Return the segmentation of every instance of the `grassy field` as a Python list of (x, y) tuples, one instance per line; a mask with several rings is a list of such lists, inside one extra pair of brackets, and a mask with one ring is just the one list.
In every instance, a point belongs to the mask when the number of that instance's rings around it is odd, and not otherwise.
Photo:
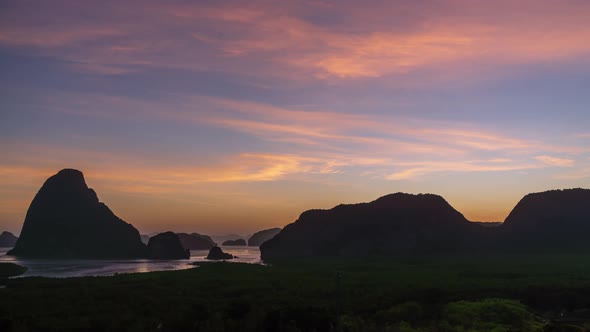
[(27, 331), (253, 331), (583, 331), (590, 326), (584, 323), (590, 320), (590, 255), (545, 255), (459, 256), (455, 255), (393, 259), (300, 261), (267, 266), (227, 263), (207, 263), (189, 270), (112, 276), (60, 279), (38, 278), (10, 279), (5, 289), (0, 289), (0, 330)]

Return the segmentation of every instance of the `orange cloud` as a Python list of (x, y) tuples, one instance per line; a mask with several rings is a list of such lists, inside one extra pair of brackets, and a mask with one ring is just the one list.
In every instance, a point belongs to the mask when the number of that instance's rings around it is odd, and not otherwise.
[(531, 163), (513, 163), (507, 164), (503, 163), (500, 165), (496, 162), (492, 160), (484, 163), (472, 161), (456, 162), (434, 161), (430, 162), (414, 163), (415, 165), (398, 172), (393, 173), (387, 176), (386, 179), (391, 180), (403, 180), (416, 179), (433, 173), (446, 172), (495, 172), (518, 171), (543, 168), (545, 166)]

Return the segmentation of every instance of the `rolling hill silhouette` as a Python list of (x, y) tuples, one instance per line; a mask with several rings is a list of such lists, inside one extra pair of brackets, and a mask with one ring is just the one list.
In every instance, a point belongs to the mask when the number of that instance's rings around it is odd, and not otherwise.
[(440, 196), (429, 194), (415, 195), (400, 193), (384, 196), (370, 203), (339, 205), (329, 210), (310, 210), (302, 213), (297, 221), (287, 226), (277, 235), (261, 245), (261, 255), (263, 259), (281, 258), (303, 256), (347, 256), (382, 255), (408, 253), (421, 253), (459, 250), (474, 246), (477, 242), (473, 238), (480, 237), (483, 231), (482, 227), (469, 221), (460, 213), (451, 206)]
[(522, 198), (509, 215), (501, 227), (501, 238), (505, 249), (511, 250), (534, 251), (574, 251), (590, 249), (590, 242), (587, 238), (590, 234), (590, 189), (567, 189), (565, 190), (554, 190), (538, 193), (529, 194)]
[(337, 206), (329, 210), (310, 210), (302, 213), (298, 220), (287, 226), (272, 239), (260, 245), (262, 260), (282, 259), (291, 257), (412, 254), (424, 253), (503, 251), (519, 252), (524, 251), (590, 251), (590, 242), (586, 240), (590, 231), (590, 189), (568, 189), (529, 194), (521, 200), (502, 224), (487, 225), (468, 221), (440, 196), (428, 194), (413, 195), (400, 193), (384, 196), (372, 202)]

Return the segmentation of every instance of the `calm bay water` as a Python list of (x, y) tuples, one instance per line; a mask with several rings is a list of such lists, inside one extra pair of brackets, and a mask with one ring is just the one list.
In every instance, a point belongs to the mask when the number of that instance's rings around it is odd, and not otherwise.
[[(197, 251), (191, 250), (191, 258), (188, 260), (149, 260), (145, 259), (125, 260), (86, 260), (82, 259), (64, 260), (32, 259), (21, 259), (11, 256), (5, 255), (9, 248), (0, 248), (0, 262), (12, 262), (28, 268), (28, 271), (20, 277), (40, 276), (47, 277), (69, 277), (92, 276), (104, 276), (113, 275), (116, 273), (134, 273), (177, 270), (185, 269), (193, 267), (192, 263), (202, 261), (207, 261), (205, 258), (208, 253), (208, 250)], [(236, 262), (257, 264), (261, 264), (259, 247), (229, 247), (221, 246), (223, 251), (239, 257), (228, 262)]]

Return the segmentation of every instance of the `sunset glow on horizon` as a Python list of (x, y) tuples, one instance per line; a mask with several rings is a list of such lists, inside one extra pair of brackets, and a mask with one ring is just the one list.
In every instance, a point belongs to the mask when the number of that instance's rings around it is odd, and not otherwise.
[(247, 233), (291, 223), (305, 210), (373, 200), (390, 192), (437, 193), (472, 221), (502, 221), (525, 193), (590, 185), (590, 1), (480, 1), (446, 0), (417, 2), (399, 1), (195, 1), (50, 1), (4, 1), (0, 9), (0, 229), (18, 233), (31, 200), (46, 179), (64, 167), (84, 171), (87, 183), (116, 214), (145, 233), (169, 230), (210, 234)]

